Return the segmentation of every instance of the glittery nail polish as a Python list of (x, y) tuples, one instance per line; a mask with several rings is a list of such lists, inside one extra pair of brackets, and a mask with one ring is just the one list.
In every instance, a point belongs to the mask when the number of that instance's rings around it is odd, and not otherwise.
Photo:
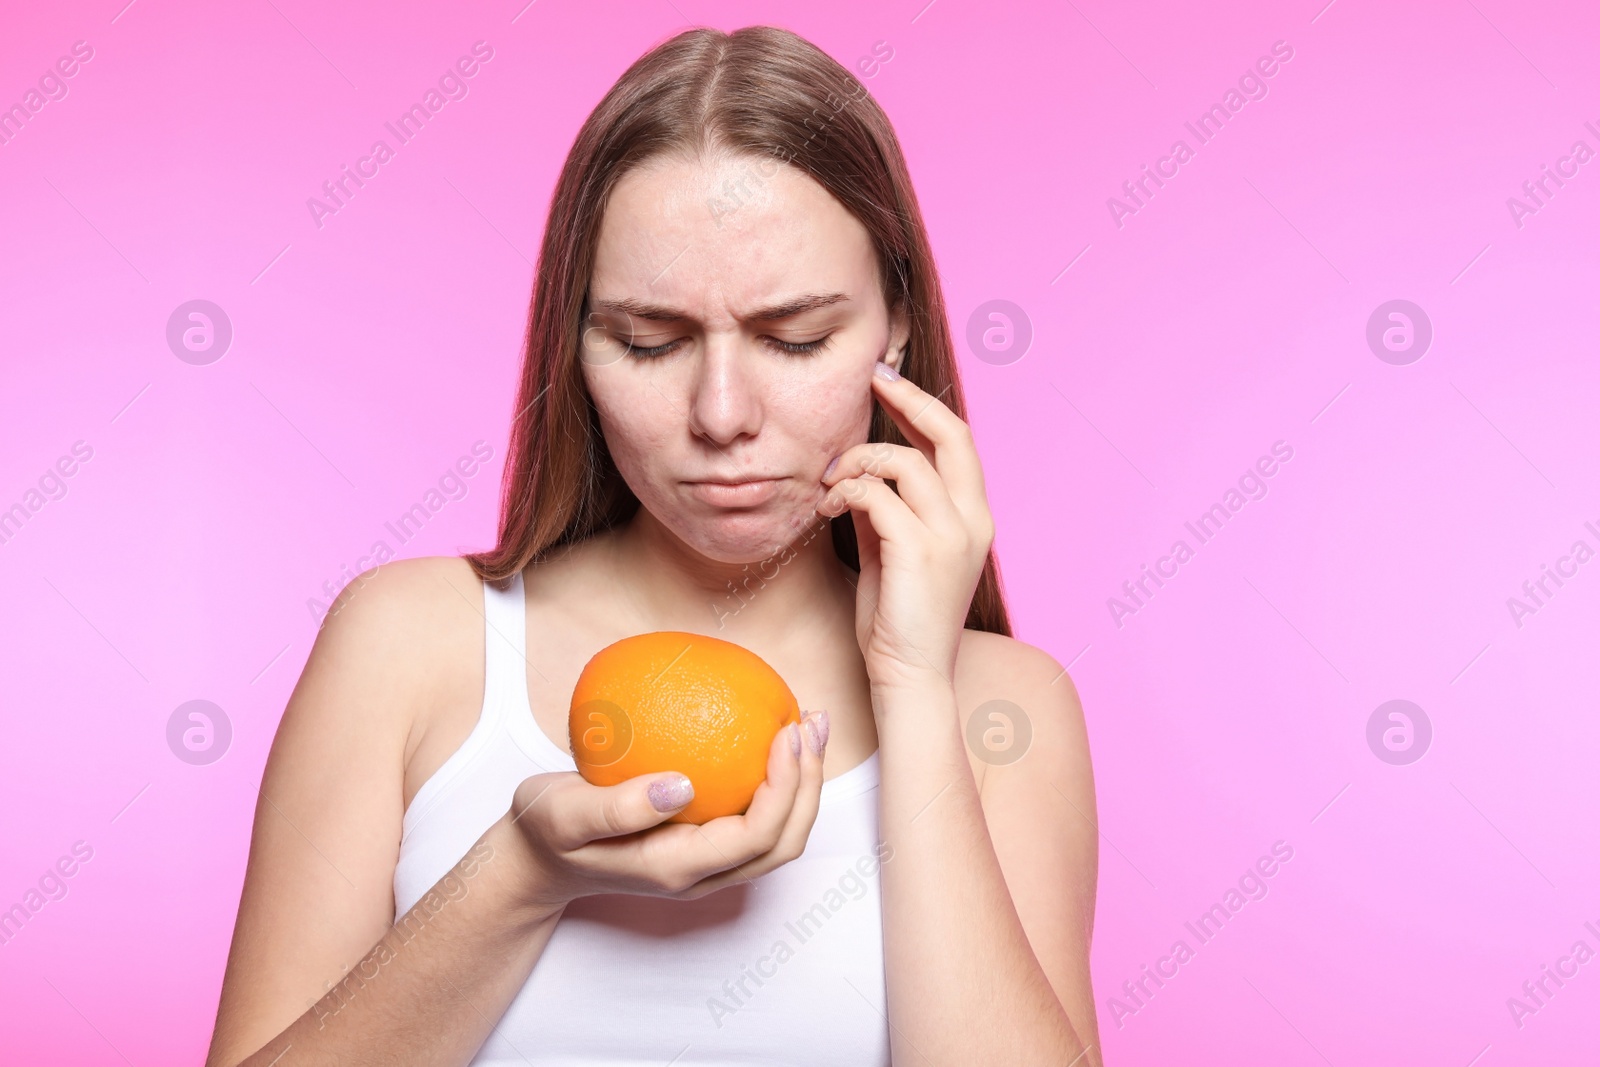
[(806, 721), (808, 743), (812, 752), (820, 756), (824, 753), (829, 734), (829, 718), (827, 710), (821, 710), (813, 713)]
[(658, 780), (650, 785), (647, 792), (652, 805), (658, 812), (669, 812), (684, 806), (693, 798), (694, 792), (691, 781), (686, 777)]

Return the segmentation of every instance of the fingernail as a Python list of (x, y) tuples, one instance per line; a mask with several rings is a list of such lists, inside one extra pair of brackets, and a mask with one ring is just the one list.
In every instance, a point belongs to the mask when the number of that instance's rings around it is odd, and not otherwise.
[(880, 361), (874, 365), (874, 373), (879, 377), (889, 381), (896, 381), (900, 380), (901, 376), (897, 370), (886, 362)]
[(693, 784), (685, 775), (674, 779), (662, 779), (651, 784), (648, 790), (649, 801), (658, 812), (669, 812), (686, 805), (694, 796)]
[(842, 454), (833, 458), (829, 463), (823, 473), (823, 478), (825, 479), (832, 474), (842, 457)]
[(795, 757), (799, 757), (801, 750), (801, 743), (798, 725), (791, 724), (787, 729), (789, 736), (791, 752)]
[(826, 709), (812, 713), (806, 721), (807, 733), (807, 739), (812, 752), (820, 756), (824, 751), (827, 743), (829, 730), (829, 719)]

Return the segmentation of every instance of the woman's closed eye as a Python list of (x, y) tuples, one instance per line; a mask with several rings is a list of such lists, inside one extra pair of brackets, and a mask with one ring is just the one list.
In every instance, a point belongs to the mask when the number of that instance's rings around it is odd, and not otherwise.
[(662, 345), (650, 347), (636, 346), (627, 341), (619, 339), (618, 341), (626, 355), (643, 359), (664, 355), (671, 351), (679, 345), (682, 340), (675, 340)]
[[(773, 350), (793, 355), (809, 355), (825, 350), (831, 339), (831, 333), (811, 341), (803, 342), (789, 342), (768, 336), (760, 338)], [(619, 342), (627, 355), (640, 359), (648, 359), (666, 355), (678, 348), (686, 339), (681, 338), (656, 346), (637, 346), (619, 338)]]
[(821, 337), (807, 342), (786, 342), (776, 338), (764, 338), (773, 346), (790, 354), (803, 355), (814, 354), (824, 350), (828, 345), (831, 339), (832, 334), (826, 334)]

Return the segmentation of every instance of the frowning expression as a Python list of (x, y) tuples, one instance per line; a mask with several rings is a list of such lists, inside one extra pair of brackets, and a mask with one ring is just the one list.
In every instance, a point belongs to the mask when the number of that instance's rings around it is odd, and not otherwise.
[(816, 520), (823, 470), (835, 455), (867, 438), (872, 411), (871, 366), (882, 357), (898, 365), (908, 332), (903, 314), (886, 306), (875, 249), (866, 228), (820, 185), (798, 168), (769, 159), (720, 153), (694, 159), (660, 157), (624, 175), (605, 207), (588, 296), (582, 346), (583, 374), (612, 457), (644, 508), (689, 547), (720, 562), (752, 562), (771, 557)]

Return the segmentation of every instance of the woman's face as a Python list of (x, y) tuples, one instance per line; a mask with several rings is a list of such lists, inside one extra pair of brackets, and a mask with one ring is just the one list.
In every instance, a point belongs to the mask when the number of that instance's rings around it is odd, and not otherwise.
[(750, 563), (776, 555), (817, 519), (823, 470), (834, 456), (867, 439), (872, 410), (871, 375), (876, 360), (899, 363), (908, 333), (904, 316), (886, 308), (869, 233), (822, 186), (798, 169), (768, 158), (719, 154), (697, 161), (661, 157), (629, 172), (613, 191), (602, 220), (582, 342), (583, 373), (611, 454), (644, 509), (689, 547), (720, 563)]

